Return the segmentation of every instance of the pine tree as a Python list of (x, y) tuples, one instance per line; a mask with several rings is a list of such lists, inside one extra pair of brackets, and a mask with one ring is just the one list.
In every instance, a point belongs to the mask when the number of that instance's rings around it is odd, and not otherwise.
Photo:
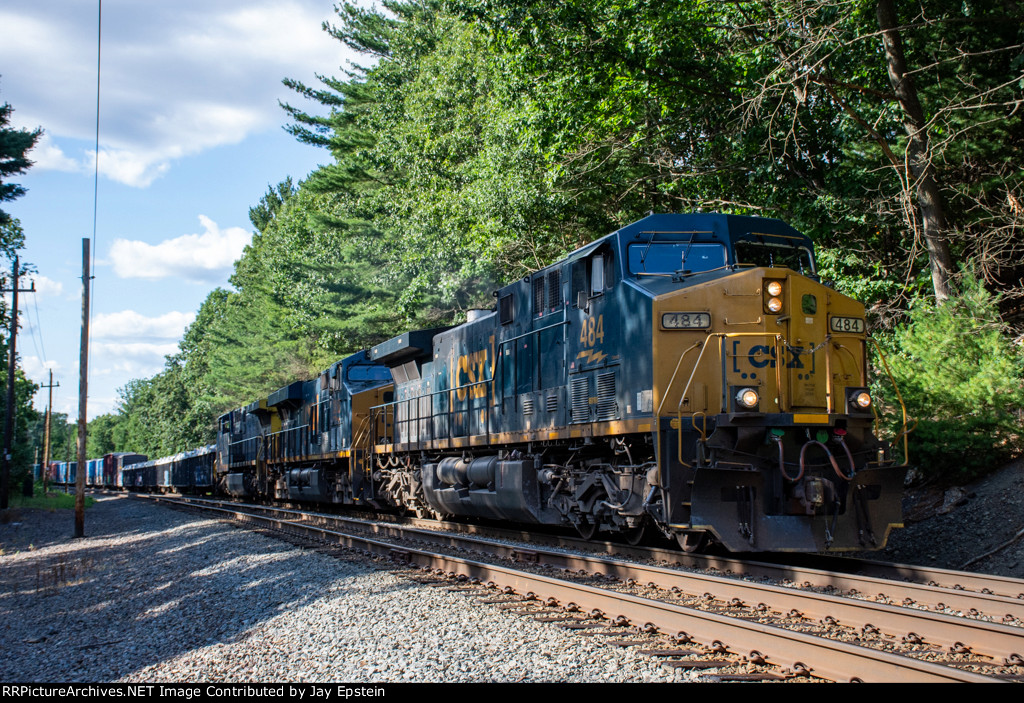
[[(42, 135), (42, 130), (38, 128), (34, 130), (14, 129), (10, 127), (10, 119), (13, 109), (7, 102), (0, 106), (0, 202), (11, 201), (25, 194), (25, 188), (18, 184), (8, 182), (11, 177), (26, 171), (33, 164), (26, 156)], [(13, 218), (7, 213), (0, 209), (0, 231), (7, 231), (6, 227)]]

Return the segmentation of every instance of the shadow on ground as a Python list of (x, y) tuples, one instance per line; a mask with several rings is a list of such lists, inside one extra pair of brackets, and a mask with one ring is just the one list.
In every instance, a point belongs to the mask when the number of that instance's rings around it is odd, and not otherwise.
[[(40, 539), (13, 552), (10, 540), (4, 540), (7, 553), (0, 557), (0, 668), (7, 682), (93, 682), (114, 680), (155, 663), (195, 649), (244, 639), (253, 627), (289, 609), (302, 607), (326, 595), (360, 597), (360, 575), (371, 572), (369, 567), (324, 568), (313, 581), (302, 575), (302, 560), (327, 558), (284, 542), (246, 532), (228, 525), (154, 504), (132, 496), (103, 497), (86, 515), (86, 539), (72, 540), (72, 511), (60, 511), (30, 516), (32, 521), (67, 520), (67, 535), (52, 528), (39, 530)], [(26, 518), (20, 540), (31, 539), (32, 523)]]

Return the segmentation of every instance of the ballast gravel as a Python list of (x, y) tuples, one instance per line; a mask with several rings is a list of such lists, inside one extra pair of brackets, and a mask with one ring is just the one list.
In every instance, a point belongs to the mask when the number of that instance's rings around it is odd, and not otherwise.
[(0, 527), (0, 666), (6, 682), (628, 682), (685, 681), (695, 674), (668, 668), (630, 648), (616, 647), (604, 637), (583, 635), (485, 604), (473, 597), (420, 583), (362, 560), (342, 559), (131, 496), (103, 496), (86, 513), (86, 538), (73, 540), (73, 512), (26, 511)]

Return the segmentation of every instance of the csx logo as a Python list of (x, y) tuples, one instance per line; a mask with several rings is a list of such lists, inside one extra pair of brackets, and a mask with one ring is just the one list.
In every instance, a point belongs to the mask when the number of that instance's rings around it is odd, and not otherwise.
[(463, 401), (468, 397), (475, 398), (484, 398), (487, 394), (487, 385), (479, 382), (489, 380), (488, 349), (483, 349), (472, 353), (459, 356), (456, 368), (454, 383), (458, 400)]
[[(744, 359), (752, 366), (756, 368), (775, 368), (777, 359), (776, 348), (768, 345), (752, 345), (745, 356), (739, 353), (739, 342), (734, 342), (733, 354), (734, 364), (734, 371), (740, 371), (737, 364), (740, 359)], [(785, 364), (785, 368), (805, 369), (802, 353), (793, 353), (791, 359)]]

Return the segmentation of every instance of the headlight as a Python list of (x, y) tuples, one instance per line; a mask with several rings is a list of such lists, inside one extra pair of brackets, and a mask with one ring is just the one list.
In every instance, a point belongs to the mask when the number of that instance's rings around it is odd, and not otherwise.
[(782, 284), (778, 281), (770, 281), (767, 285), (767, 291), (770, 296), (776, 297), (781, 296), (782, 292)]
[(769, 311), (773, 313), (777, 313), (781, 311), (783, 306), (782, 300), (777, 297), (770, 297), (767, 303), (767, 307)]
[(868, 389), (861, 387), (853, 387), (847, 389), (845, 393), (846, 397), (846, 412), (851, 413), (866, 413), (871, 412), (873, 400)]
[(744, 388), (739, 390), (735, 398), (738, 405), (748, 409), (752, 409), (757, 407), (759, 402), (759, 396), (756, 390), (749, 388)]

